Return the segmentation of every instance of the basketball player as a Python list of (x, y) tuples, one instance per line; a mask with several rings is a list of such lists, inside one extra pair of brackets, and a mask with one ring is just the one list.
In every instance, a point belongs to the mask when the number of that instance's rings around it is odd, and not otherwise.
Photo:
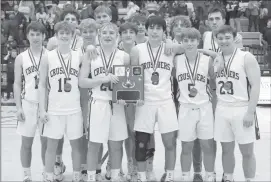
[(183, 28), (189, 28), (193, 25), (191, 25), (191, 20), (190, 22), (189, 18), (182, 16), (176, 16), (172, 18), (170, 25), (170, 29), (171, 35), (173, 39), (173, 43), (177, 43), (180, 44), (181, 42), (181, 35)]
[[(18, 121), (17, 132), (21, 137), (22, 142), (20, 152), (20, 157), (24, 175), (23, 180), (24, 182), (28, 182), (32, 181), (31, 172), (32, 146), (35, 134), (37, 127), (40, 127), (40, 133), (42, 133), (42, 126), (40, 122), (38, 122), (38, 84), (41, 58), (48, 52), (42, 45), (45, 37), (46, 28), (39, 22), (32, 21), (28, 26), (26, 30), (27, 37), (31, 46), (28, 49), (17, 56), (15, 62), (15, 68), (14, 72), (15, 76), (14, 87), (14, 93), (17, 111), (17, 117)], [(41, 135), (42, 159), (43, 164), (45, 167), (45, 158), (46, 142), (46, 138)]]
[[(60, 21), (65, 21), (75, 25), (77, 27), (79, 23), (80, 20), (80, 16), (76, 10), (72, 9), (65, 9), (67, 10), (63, 10), (60, 16)], [(74, 36), (73, 34), (73, 39), (71, 43), (71, 49), (77, 50), (77, 49), (81, 48), (82, 44), (83, 44), (83, 40), (82, 39), (79, 35), (79, 30), (76, 30)], [(57, 39), (55, 35), (54, 37), (50, 38), (48, 42), (47, 47), (48, 50), (52, 50), (56, 48), (57, 46)], [(62, 142), (61, 140), (60, 142)]]
[[(81, 143), (81, 138), (83, 134), (83, 122), (80, 101), (80, 92), (78, 86), (78, 78), (80, 62), (80, 55), (79, 51), (75, 51), (70, 48), (71, 41), (75, 31), (75, 26), (67, 22), (63, 21), (55, 24), (55, 29), (58, 47), (47, 54), (42, 60), (41, 65), (40, 82), (39, 86), (40, 92), (39, 96), (40, 98), (40, 117), (42, 122), (45, 123), (43, 133), (47, 138), (46, 163), (46, 181), (51, 182), (55, 180), (59, 180), (59, 174), (54, 174), (54, 163), (59, 140), (63, 138), (64, 132), (69, 138), (72, 150), (73, 172), (73, 181), (75, 182), (80, 181), (81, 174), (80, 176), (81, 155), (80, 151)], [(50, 89), (48, 97), (48, 110), (45, 106), (45, 91), (49, 84)]]
[(244, 175), (246, 181), (253, 181), (255, 177), (256, 167), (256, 161), (254, 153), (255, 130), (257, 137), (259, 137), (258, 124), (256, 116), (256, 108), (258, 101), (260, 89), (260, 69), (257, 61), (254, 55), (249, 52), (240, 50), (235, 44), (234, 42), (236, 35), (236, 31), (230, 26), (224, 25), (219, 27), (215, 36), (220, 49), (222, 52), (224, 58), (225, 68), (220, 72), (216, 72), (216, 91), (218, 100), (215, 115), (215, 129), (214, 136), (215, 140), (221, 142), (222, 148), (222, 162), (224, 173), (224, 181), (229, 182), (233, 181), (233, 175), (235, 164), (234, 154), (235, 142), (236, 140), (238, 144), (242, 155)]
[[(83, 39), (83, 45), (80, 51), (82, 51), (81, 58), (82, 59), (85, 53), (86, 49), (88, 45), (96, 45), (97, 29), (96, 23), (94, 19), (92, 19), (88, 18), (81, 21), (79, 28), (81, 35)], [(87, 181), (87, 163), (86, 165), (87, 160), (88, 142), (87, 133), (88, 129), (85, 129), (84, 136), (82, 137), (82, 141), (81, 166), (82, 169), (81, 172), (82, 177), (80, 178), (84, 181)], [(99, 158), (98, 165), (96, 169), (96, 181), (102, 181), (103, 179), (101, 173), (101, 160), (103, 152), (103, 147), (101, 146), (99, 154)], [(89, 124), (85, 122), (88, 122), (88, 114), (89, 110), (88, 106), (88, 99), (82, 99), (85, 103), (81, 103), (84, 122), (85, 123), (84, 125), (86, 126)], [(88, 90), (89, 89), (81, 89), (84, 95), (85, 94), (89, 94), (84, 92), (88, 92)], [(82, 93), (81, 96), (82, 98), (86, 98), (88, 97), (82, 96)]]
[[(125, 108), (125, 113), (128, 131), (128, 137), (125, 141), (125, 146), (127, 157), (128, 164), (127, 162), (127, 164), (128, 172), (126, 176), (127, 181), (135, 181), (137, 176), (137, 169), (135, 157), (135, 147), (134, 149), (135, 144), (134, 131), (134, 126), (135, 108), (134, 104), (127, 104)], [(122, 49), (120, 48), (118, 49), (125, 51), (129, 55), (132, 49), (136, 44), (136, 38), (138, 31), (137, 25), (134, 24), (129, 22), (126, 22), (120, 26), (119, 32), (120, 36), (120, 39), (122, 43)]]
[[(218, 28), (225, 24), (225, 12), (221, 9), (216, 7), (209, 9), (208, 16), (208, 22), (211, 29), (211, 31), (208, 31), (203, 34), (203, 39), (202, 37), (203, 43), (203, 49), (210, 50), (217, 52), (220, 52), (220, 50), (214, 35)], [(203, 181), (201, 174), (202, 164), (202, 157), (201, 153), (202, 153), (200, 145), (199, 140), (195, 140), (194, 146), (193, 149), (193, 157), (194, 177), (194, 181)], [(215, 113), (216, 104), (217, 100), (216, 98), (215, 87), (215, 83), (212, 83), (212, 79), (211, 82), (208, 88), (208, 90), (210, 90), (212, 102), (213, 110)], [(235, 39), (235, 43), (237, 47), (241, 48), (243, 47), (242, 42), (242, 36), (238, 33)], [(216, 142), (215, 144), (215, 157), (216, 155)]]
[(180, 37), (181, 41), (186, 53), (176, 56), (174, 61), (176, 69), (176, 77), (178, 81), (179, 90), (180, 94), (178, 99), (180, 105), (178, 118), (179, 124), (179, 138), (182, 142), (181, 162), (182, 172), (182, 181), (190, 181), (190, 172), (192, 161), (191, 155), (195, 139), (199, 139), (203, 150), (204, 160), (204, 164), (206, 172), (205, 181), (209, 181), (211, 182), (215, 181), (214, 174), (214, 158), (213, 124), (214, 120), (211, 102), (209, 100), (208, 92), (206, 91), (209, 79), (214, 77), (213, 62), (210, 57), (198, 52), (197, 48), (199, 44), (201, 36), (199, 31), (194, 28), (184, 28)]
[[(136, 142), (136, 153), (135, 153), (138, 166), (138, 181), (147, 181), (146, 172), (147, 145), (154, 130), (154, 125), (157, 120), (158, 123), (160, 132), (161, 132), (166, 154), (166, 164), (167, 176), (166, 181), (173, 180), (176, 156), (176, 130), (178, 130), (178, 125), (176, 112), (174, 103), (172, 99), (171, 90), (171, 84), (170, 79), (173, 66), (173, 56), (167, 56), (163, 53), (164, 49), (163, 36), (166, 29), (166, 23), (164, 18), (152, 16), (146, 21), (146, 27), (149, 37), (148, 42), (140, 44), (132, 49), (131, 56), (132, 65), (143, 65), (144, 69), (144, 75), (145, 105), (136, 108), (135, 121), (135, 126), (134, 126)], [(154, 63), (154, 67), (150, 65)]]
[(144, 15), (140, 13), (136, 13), (135, 15), (131, 17), (132, 18), (128, 21), (132, 21), (130, 22), (137, 24), (138, 28), (138, 32), (136, 38), (136, 42), (137, 44), (144, 43), (148, 40), (148, 37), (146, 35), (146, 31), (145, 24), (147, 20), (147, 16)]
[[(99, 33), (101, 46), (99, 49), (100, 55), (98, 58), (92, 61), (85, 56), (80, 74), (80, 80), (79, 85), (83, 88), (92, 88), (92, 99), (90, 109), (89, 135), (88, 164), (88, 181), (95, 181), (95, 170), (97, 165), (99, 149), (102, 143), (108, 142), (111, 167), (111, 181), (123, 181), (120, 175), (122, 148), (123, 141), (128, 137), (124, 109), (123, 105), (115, 104), (112, 103), (112, 90), (111, 83), (118, 83), (118, 77), (112, 74), (112, 65), (129, 65), (130, 61), (129, 55), (123, 51), (117, 49), (117, 45), (118, 29), (116, 25), (112, 23), (104, 23), (101, 28)], [(92, 79), (89, 79), (88, 76), (91, 72)]]

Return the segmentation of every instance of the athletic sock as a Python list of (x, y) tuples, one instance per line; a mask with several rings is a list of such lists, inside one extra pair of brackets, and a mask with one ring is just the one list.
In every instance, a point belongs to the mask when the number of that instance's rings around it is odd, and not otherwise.
[(118, 177), (120, 173), (120, 169), (111, 169), (111, 179), (113, 179), (113, 180), (118, 178), (116, 177)]
[(54, 179), (54, 175), (51, 171), (51, 173), (46, 172), (46, 180), (51, 181), (55, 180)]
[(174, 176), (174, 170), (167, 170), (166, 173), (167, 174), (166, 177), (165, 181), (171, 181), (172, 180), (173, 182)]
[(96, 175), (96, 171), (87, 171), (88, 173), (88, 181), (96, 181), (96, 177), (95, 179)]
[(224, 178), (225, 182), (226, 180), (233, 181), (233, 174), (225, 173), (224, 174)]
[(146, 181), (146, 172), (138, 172), (138, 179), (140, 179), (142, 181)]
[(23, 171), (24, 177), (27, 176), (30, 178), (31, 178), (31, 172), (30, 168), (23, 168)]

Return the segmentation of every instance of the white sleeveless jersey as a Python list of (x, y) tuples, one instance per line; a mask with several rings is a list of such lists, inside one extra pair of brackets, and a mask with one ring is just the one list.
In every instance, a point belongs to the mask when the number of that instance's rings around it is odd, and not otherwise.
[[(35, 65), (33, 64), (32, 60), (36, 62), (36, 64), (39, 68), (40, 62), (40, 56), (34, 57), (36, 56), (33, 56), (31, 61), (29, 50), (30, 49), (28, 49), (23, 52), (20, 55), (22, 58), (23, 80), (22, 92), (21, 95), (22, 99), (24, 99), (31, 102), (38, 103), (38, 82), (39, 76)], [(43, 50), (42, 56), (44, 56), (48, 52), (44, 47)]]
[[(200, 53), (199, 55), (198, 68), (194, 88), (196, 88), (198, 92), (196, 96), (194, 97), (189, 97), (189, 93), (190, 93), (189, 89), (193, 88), (192, 83), (190, 79), (190, 75), (186, 66), (185, 62), (186, 58), (185, 54), (179, 55), (175, 57), (176, 63), (176, 77), (178, 82), (179, 90), (180, 94), (178, 100), (180, 103), (191, 104), (199, 105), (204, 104), (208, 102), (210, 98), (207, 92), (207, 88), (209, 76), (208, 74), (210, 57)], [(192, 72), (195, 64), (190, 64), (191, 68)]]
[[(174, 66), (173, 63), (173, 59), (174, 59), (173, 55), (171, 56), (166, 56), (164, 53), (164, 49), (165, 45), (163, 45), (162, 51), (156, 71), (157, 72), (159, 73), (159, 82), (157, 85), (153, 85), (152, 82), (151, 78), (153, 73), (154, 72), (152, 63), (149, 54), (147, 45), (147, 41), (146, 43), (142, 43), (135, 46), (139, 49), (139, 65), (142, 65), (144, 70), (144, 100), (152, 102), (153, 101), (162, 101), (166, 100), (171, 99), (173, 98), (172, 81), (171, 73)], [(156, 52), (153, 52), (154, 57), (156, 56)]]
[[(102, 84), (94, 88), (92, 88), (92, 97), (95, 99), (108, 101), (112, 100), (112, 90), (111, 86), (108, 88)], [(103, 62), (101, 57), (100, 55), (97, 59), (91, 62), (91, 75), (93, 79), (96, 78), (100, 77), (105, 76), (105, 72)], [(124, 65), (124, 54), (125, 52), (118, 49), (117, 50), (111, 66), (109, 71), (111, 74), (113, 70), (112, 70), (114, 65)], [(107, 60), (108, 61), (109, 61), (108, 57)]]
[(203, 49), (211, 50), (216, 52), (220, 52), (220, 49), (215, 39), (215, 37), (214, 39), (212, 35), (214, 34), (210, 31), (206, 32), (205, 33), (205, 37), (203, 41)]
[[(55, 115), (62, 115), (73, 114), (81, 111), (80, 100), (80, 93), (78, 85), (78, 81), (80, 61), (80, 51), (71, 51), (72, 56), (70, 70), (70, 77), (69, 75), (70, 80), (67, 81), (64, 69), (62, 65), (58, 56), (57, 49), (48, 52), (48, 74), (50, 90), (49, 92), (48, 107), (48, 113)], [(69, 83), (72, 87), (70, 91), (65, 91), (64, 87), (65, 83)], [(67, 66), (68, 64), (68, 58), (63, 60)]]
[[(223, 88), (225, 87), (223, 87), (227, 80), (226, 77), (224, 70), (223, 70), (219, 73), (216, 72), (216, 90), (218, 101), (226, 102), (226, 103), (247, 102), (249, 99), (249, 91), (248, 93), (249, 85), (245, 70), (245, 59), (244, 61), (246, 53), (247, 54), (251, 54), (250, 52), (244, 51), (241, 50), (237, 48), (236, 53), (232, 61), (229, 74), (228, 80), (232, 85), (232, 89), (228, 90), (228, 91)], [(226, 65), (227, 65), (229, 60), (226, 60)]]

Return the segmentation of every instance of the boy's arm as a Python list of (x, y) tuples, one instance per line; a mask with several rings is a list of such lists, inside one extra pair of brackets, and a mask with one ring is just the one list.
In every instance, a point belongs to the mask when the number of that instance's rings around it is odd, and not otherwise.
[(21, 110), (22, 108), (21, 96), (22, 86), (22, 79), (23, 75), (22, 64), (22, 56), (20, 55), (18, 56), (17, 56), (15, 60), (14, 75), (14, 96), (17, 110)]
[(48, 94), (48, 61), (48, 57), (46, 53), (42, 58), (41, 60), (40, 67), (39, 84), (39, 103), (40, 113), (42, 113), (43, 114), (47, 112)]

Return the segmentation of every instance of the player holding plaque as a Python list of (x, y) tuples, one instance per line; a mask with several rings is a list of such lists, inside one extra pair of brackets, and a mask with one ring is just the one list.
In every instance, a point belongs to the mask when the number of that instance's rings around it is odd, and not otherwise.
[(214, 163), (213, 128), (214, 117), (213, 116), (212, 105), (206, 89), (210, 78), (214, 78), (213, 60), (210, 57), (198, 52), (197, 46), (198, 47), (201, 35), (199, 31), (194, 28), (186, 28), (182, 30), (181, 41), (186, 53), (176, 56), (174, 62), (176, 69), (176, 76), (180, 94), (178, 100), (180, 105), (178, 118), (179, 124), (179, 138), (182, 142), (181, 162), (182, 170), (182, 177), (181, 181), (189, 181), (190, 177), (190, 170), (192, 161), (191, 156), (194, 143), (194, 140), (198, 138), (202, 146), (204, 158), (204, 164), (206, 172), (205, 181), (214, 181)]
[[(59, 140), (63, 138), (64, 134), (69, 138), (72, 150), (73, 172), (73, 181), (79, 182), (81, 175), (80, 176), (81, 162), (80, 146), (81, 138), (83, 135), (83, 123), (80, 100), (80, 91), (78, 85), (79, 67), (81, 63), (80, 60), (80, 52), (78, 51), (71, 50), (70, 45), (75, 29), (75, 27), (66, 22), (62, 21), (55, 25), (56, 36), (58, 44), (57, 48), (51, 51), (45, 56), (42, 59), (40, 71), (39, 97), (40, 109), (40, 118), (44, 125), (43, 135), (47, 137), (47, 144), (45, 169), (46, 173), (46, 181), (52, 181), (58, 176), (54, 176), (54, 165), (56, 156), (56, 152)], [(46, 106), (47, 98), (46, 90), (50, 87), (48, 98), (48, 110)]]
[[(127, 130), (127, 126), (125, 118), (124, 108), (123, 106), (124, 102), (119, 102), (120, 104), (112, 103), (112, 91), (111, 84), (119, 81), (117, 76), (112, 74), (112, 69), (114, 65), (130, 65), (130, 58), (128, 54), (118, 49), (117, 48), (118, 29), (116, 25), (112, 23), (104, 23), (99, 32), (101, 45), (98, 49), (100, 53), (98, 57), (94, 60), (90, 60), (87, 52), (81, 68), (79, 86), (83, 88), (92, 88), (92, 99), (90, 109), (89, 126), (89, 145), (87, 161), (88, 169), (88, 181), (96, 181), (95, 177), (96, 175), (96, 168), (98, 160), (99, 150), (100, 146), (104, 143), (109, 143), (109, 154), (111, 162), (111, 181), (122, 181), (120, 174), (122, 152), (122, 147), (123, 141), (128, 137)], [(91, 72), (92, 78), (87, 78)]]

